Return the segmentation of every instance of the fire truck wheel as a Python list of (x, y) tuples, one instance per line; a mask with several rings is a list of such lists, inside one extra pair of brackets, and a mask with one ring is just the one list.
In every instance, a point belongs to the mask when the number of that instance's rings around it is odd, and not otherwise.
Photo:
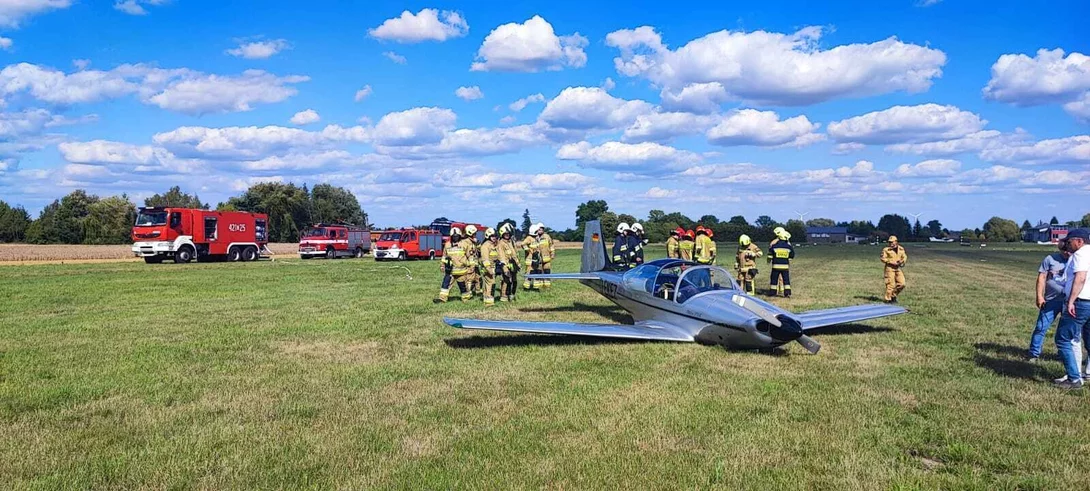
[(364, 252), (362, 248), (356, 248), (354, 253), (354, 257), (357, 258), (363, 258), (364, 256)]
[(163, 256), (159, 255), (154, 255), (156, 256), (145, 256), (144, 259), (147, 264), (159, 264), (163, 262)]
[(331, 247), (326, 250), (326, 258), (329, 259), (335, 259), (336, 257), (336, 250)]
[(434, 260), (435, 258), (435, 252), (436, 251), (432, 250), (430, 251), (429, 252), (429, 260)]
[(258, 255), (257, 248), (253, 246), (247, 246), (242, 253), (242, 257), (243, 261), (253, 261), (257, 259)]
[(194, 256), (194, 252), (191, 246), (185, 245), (180, 248), (176, 253), (175, 251), (174, 260), (175, 263), (188, 263), (192, 260)]
[(242, 258), (242, 254), (240, 248), (236, 247), (232, 247), (228, 252), (228, 260), (231, 262), (239, 262)]
[(403, 251), (399, 254), (399, 258), (397, 258), (401, 261), (403, 261), (407, 260), (407, 253)]

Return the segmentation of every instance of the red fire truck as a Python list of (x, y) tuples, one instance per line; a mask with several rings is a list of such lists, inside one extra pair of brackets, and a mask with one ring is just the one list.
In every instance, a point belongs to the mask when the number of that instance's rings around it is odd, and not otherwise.
[(250, 261), (258, 259), (268, 249), (267, 215), (244, 212), (176, 208), (146, 207), (140, 209), (132, 231), (133, 244), (132, 251), (137, 256), (143, 257), (147, 263), (160, 263), (167, 258), (172, 258), (175, 263), (187, 263), (193, 260), (201, 261), (219, 259), (234, 261)]
[(341, 257), (353, 257), (360, 258), (371, 251), (371, 235), (370, 231), (356, 226), (339, 224), (317, 224), (304, 231), (300, 238), (298, 253), (301, 259), (309, 259), (313, 257), (325, 257), (331, 259)]
[(427, 229), (401, 229), (384, 231), (375, 244), (374, 254), (376, 261), (388, 259), (405, 260), (412, 258), (423, 259), (421, 258), (432, 259), (443, 256), (443, 238), (439, 231)]

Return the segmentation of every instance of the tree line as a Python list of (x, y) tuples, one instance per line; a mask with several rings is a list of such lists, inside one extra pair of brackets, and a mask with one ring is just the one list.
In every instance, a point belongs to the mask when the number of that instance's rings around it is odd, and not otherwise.
[[(82, 190), (76, 190), (43, 208), (34, 220), (24, 208), (0, 201), (0, 243), (24, 242), (35, 244), (118, 244), (131, 243), (131, 232), (137, 211), (136, 206), (126, 194), (102, 198)], [(316, 222), (343, 223), (369, 227), (368, 218), (354, 195), (346, 189), (328, 184), (319, 184), (310, 189), (305, 184), (301, 187), (288, 183), (260, 183), (252, 186), (240, 196), (233, 197), (215, 207), (221, 211), (245, 211), (269, 214), (269, 237), (271, 242), (296, 242), (301, 231)], [(187, 194), (176, 185), (166, 192), (144, 199), (144, 206), (210, 209), (209, 204), (202, 202), (196, 194)]]

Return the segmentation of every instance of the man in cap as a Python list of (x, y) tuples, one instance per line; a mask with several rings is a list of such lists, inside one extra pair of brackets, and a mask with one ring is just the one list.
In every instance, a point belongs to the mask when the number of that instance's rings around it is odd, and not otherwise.
[(755, 294), (755, 278), (758, 273), (755, 259), (762, 255), (760, 248), (751, 242), (751, 238), (744, 234), (739, 237), (739, 244), (736, 262), (736, 267), (738, 278), (742, 283), (743, 290), (747, 293), (752, 295)]
[(686, 230), (679, 244), (679, 258), (688, 261), (692, 261), (694, 257), (695, 247), (695, 235), (693, 230)]
[[(485, 240), (480, 246), (479, 250), (481, 262), (482, 278), (482, 292), (483, 300), (485, 305), (494, 305), (494, 297), (495, 281), (497, 276), (504, 277), (504, 263), (500, 253), (501, 249), (496, 231), (492, 228), (485, 229)], [(501, 282), (501, 298), (505, 301), (507, 298), (506, 294), (502, 292), (502, 279)]]
[(907, 261), (907, 255), (903, 247), (900, 247), (897, 236), (891, 235), (887, 240), (888, 246), (882, 249), (880, 258), (884, 266), (884, 275), (886, 288), (884, 300), (888, 303), (897, 303), (897, 296), (902, 292), (905, 287), (905, 277), (903, 273), (903, 268)]
[(1090, 270), (1090, 230), (1083, 228), (1077, 228), (1069, 231), (1066, 237), (1067, 246), (1071, 256), (1065, 267), (1065, 302), (1055, 336), (1055, 342), (1067, 376), (1055, 381), (1059, 387), (1067, 389), (1078, 389), (1084, 385), (1084, 377), (1082, 363), (1082, 346), (1090, 337), (1090, 288), (1087, 284), (1087, 276)]
[(450, 231), (450, 244), (444, 252), (440, 266), (444, 272), (444, 276), (439, 294), (438, 302), (447, 302), (452, 283), (456, 283), (461, 294), (462, 302), (471, 299), (472, 295), (464, 279), (469, 269), (467, 253), (462, 246), (462, 231), (456, 227), (452, 227)]
[(630, 228), (628, 224), (622, 222), (618, 224), (616, 231), (617, 231), (612, 251), (612, 261), (615, 268), (622, 271), (630, 269), (631, 266), (629, 261), (630, 257), (629, 240)]
[[(541, 263), (540, 270), (542, 274), (551, 274), (551, 263), (555, 255), (555, 244), (552, 238), (546, 231), (544, 224), (539, 222), (536, 226), (536, 236), (538, 244), (537, 248)], [(551, 287), (551, 281), (546, 279), (540, 281), (542, 287), (547, 288)]]
[(1039, 310), (1035, 328), (1032, 335), (1027, 357), (1030, 362), (1036, 362), (1041, 355), (1044, 339), (1054, 319), (1058, 317), (1064, 306), (1064, 300), (1065, 281), (1063, 276), (1070, 253), (1067, 249), (1066, 240), (1062, 238), (1058, 244), (1058, 251), (1045, 257), (1039, 267), (1036, 285), (1036, 305)]
[(679, 249), (681, 236), (684, 234), (684, 230), (679, 227), (670, 232), (670, 237), (666, 240), (667, 257), (670, 258), (675, 259), (680, 257)]

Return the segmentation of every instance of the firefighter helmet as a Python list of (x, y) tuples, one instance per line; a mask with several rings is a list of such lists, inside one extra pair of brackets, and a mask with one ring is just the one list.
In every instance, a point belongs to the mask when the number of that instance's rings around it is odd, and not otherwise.
[(892, 243), (896, 243), (899, 241), (898, 240), (897, 236), (893, 235), (890, 235), (887, 241), (887, 242)]
[(450, 230), (450, 236), (461, 235), (462, 235), (462, 230), (457, 227), (452, 227)]
[(478, 230), (476, 226), (471, 224), (465, 226), (465, 231), (466, 235), (471, 236), (472, 236), (476, 234)]
[(743, 246), (747, 246), (751, 244), (751, 238), (747, 235), (744, 234), (739, 237), (739, 245)]
[(785, 230), (781, 236), (780, 237), (781, 239), (785, 241), (789, 241), (792, 236), (790, 233)]
[(631, 229), (636, 232), (638, 232), (642, 234), (644, 231), (643, 227), (639, 222), (632, 224)]
[(617, 229), (617, 233), (622, 233), (627, 232), (631, 230), (628, 224), (622, 222), (618, 224)]
[(695, 230), (696, 234), (707, 233), (707, 229), (701, 225), (699, 225)]
[(496, 236), (496, 232), (494, 228), (488, 227), (490, 228), (486, 228), (485, 233), (485, 237), (487, 238), (494, 237)]
[(538, 228), (539, 233), (540, 232), (544, 232), (545, 230), (545, 225), (541, 222), (539, 222), (536, 224)]
[(670, 232), (671, 235), (676, 235), (680, 237), (681, 236), (685, 235), (685, 230), (680, 227), (677, 228)]
[(685, 231), (685, 237), (691, 240), (695, 240), (695, 235), (694, 231), (690, 229)]
[(779, 236), (784, 232), (786, 231), (784, 227), (780, 226), (776, 226), (773, 230), (774, 235)]
[(538, 227), (536, 224), (532, 224), (529, 228), (528, 231), (530, 235), (537, 235)]

